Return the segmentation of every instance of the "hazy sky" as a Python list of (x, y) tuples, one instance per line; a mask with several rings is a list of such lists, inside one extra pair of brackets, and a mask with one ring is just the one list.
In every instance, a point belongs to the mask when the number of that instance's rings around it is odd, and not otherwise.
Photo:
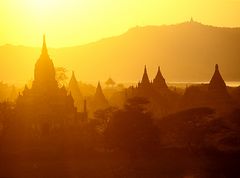
[(41, 46), (42, 42), (42, 34), (46, 32), (47, 36), (48, 46), (53, 47), (60, 47), (78, 45), (96, 41), (102, 38), (120, 34), (137, 25), (141, 26), (150, 25), (173, 24), (189, 20), (191, 16), (197, 21), (207, 24), (219, 26), (232, 26), (230, 27), (240, 26), (240, 0), (0, 0), (0, 45), (8, 43), (18, 45), (37, 46)]

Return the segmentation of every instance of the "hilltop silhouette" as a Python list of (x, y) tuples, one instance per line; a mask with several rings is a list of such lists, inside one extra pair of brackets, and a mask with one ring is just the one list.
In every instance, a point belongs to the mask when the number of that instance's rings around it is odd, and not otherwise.
[[(108, 78), (109, 74), (119, 81), (134, 81), (138, 80), (138, 76), (142, 73), (142, 66), (147, 64), (150, 69), (153, 69), (159, 64), (164, 67), (164, 72), (169, 81), (207, 81), (212, 72), (212, 66), (217, 63), (222, 66), (222, 73), (225, 77), (226, 81), (240, 81), (240, 74), (238, 71), (240, 51), (240, 28), (225, 28), (209, 26), (197, 22), (191, 21), (179, 24), (158, 26), (135, 27), (129, 30), (125, 33), (121, 35), (105, 39), (85, 45), (55, 49), (49, 49), (52, 58), (56, 59), (56, 66), (62, 66), (77, 71), (82, 80), (89, 80), (96, 81), (96, 80)], [(1, 75), (4, 80), (16, 81), (27, 81), (26, 76), (31, 76), (32, 72), (31, 68), (34, 64), (34, 59), (38, 58), (38, 53), (39, 49), (29, 47), (5, 45), (0, 47), (0, 67)], [(12, 63), (21, 60), (22, 65), (18, 65), (12, 66)], [(133, 67), (136, 71), (132, 72)], [(151, 76), (156, 74), (148, 74)]]

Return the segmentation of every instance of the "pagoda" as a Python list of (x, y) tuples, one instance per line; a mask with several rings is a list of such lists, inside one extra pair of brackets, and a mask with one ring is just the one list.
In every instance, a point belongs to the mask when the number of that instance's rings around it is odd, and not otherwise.
[(229, 97), (229, 93), (228, 93), (226, 84), (222, 77), (220, 73), (218, 64), (216, 64), (215, 67), (215, 71), (212, 77), (208, 86), (208, 92), (211, 97), (214, 97), (219, 99), (222, 98)]
[(35, 65), (34, 76), (34, 80), (30, 89), (26, 84), (24, 91), (18, 96), (16, 105), (17, 117), (28, 127), (41, 132), (44, 130), (50, 130), (56, 128), (62, 127), (73, 122), (76, 118), (77, 110), (74, 106), (74, 102), (71, 94), (68, 94), (65, 87), (59, 88), (58, 83), (55, 78), (55, 70), (54, 65), (48, 54), (46, 42), (44, 34), (43, 39), (42, 51), (40, 56)]
[(158, 67), (157, 75), (156, 76), (153, 81), (153, 85), (155, 89), (156, 88), (158, 90), (168, 90), (168, 87), (164, 78), (160, 70), (160, 67)]
[(151, 85), (151, 83), (148, 76), (146, 64), (144, 68), (144, 73), (141, 81), (138, 85), (139, 88), (149, 88)]
[(83, 97), (79, 87), (78, 83), (76, 79), (75, 74), (73, 71), (72, 74), (69, 84), (68, 89), (68, 94), (71, 94), (73, 98), (75, 107), (77, 107), (78, 111), (82, 111), (83, 101)]
[(109, 106), (109, 104), (102, 90), (102, 88), (100, 82), (98, 82), (98, 83), (95, 94), (93, 99), (93, 103), (92, 104), (93, 110), (103, 109)]

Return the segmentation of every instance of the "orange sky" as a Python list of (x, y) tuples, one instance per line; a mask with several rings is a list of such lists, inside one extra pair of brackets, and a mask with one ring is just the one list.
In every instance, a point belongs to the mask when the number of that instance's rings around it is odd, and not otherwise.
[(0, 0), (0, 21), (1, 25), (0, 32), (0, 45), (8, 43), (17, 45), (40, 46), (42, 38), (41, 37), (43, 33), (47, 33), (48, 43), (49, 47), (63, 47), (83, 44), (98, 40), (102, 38), (120, 34), (137, 25), (143, 26), (150, 25), (173, 24), (189, 20), (191, 16), (196, 20), (205, 24), (209, 24), (219, 26), (240, 26), (240, 0), (140, 0), (123, 0), (119, 1), (115, 0), (30, 0)]

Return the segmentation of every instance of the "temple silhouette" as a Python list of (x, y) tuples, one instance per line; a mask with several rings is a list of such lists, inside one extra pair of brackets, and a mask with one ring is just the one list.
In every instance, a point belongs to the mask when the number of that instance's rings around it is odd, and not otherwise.
[(222, 77), (220, 73), (218, 64), (216, 64), (215, 67), (215, 71), (211, 79), (208, 87), (208, 91), (212, 97), (216, 98), (214, 99), (221, 98), (229, 98), (229, 93), (228, 93), (226, 84)]
[[(43, 38), (43, 42), (41, 54), (35, 65), (34, 74), (34, 80), (30, 89), (26, 84), (24, 91), (18, 97), (16, 104), (16, 110), (17, 116), (22, 123), (27, 127), (32, 128), (36, 131), (42, 132), (44, 130), (50, 131), (50, 130), (59, 128), (68, 125), (72, 124), (78, 119), (77, 114), (77, 109), (74, 105), (74, 101), (70, 91), (69, 94), (64, 86), (60, 88), (58, 87), (58, 83), (55, 78), (55, 70), (54, 65), (52, 61), (49, 56), (46, 43), (45, 36), (44, 34)], [(70, 82), (74, 84), (74, 81)], [(76, 94), (73, 92), (74, 96)]]
[(132, 86), (126, 90), (126, 98), (130, 98), (136, 96), (146, 98), (149, 102), (149, 110), (157, 116), (164, 116), (176, 112), (180, 110), (198, 107), (208, 107), (216, 109), (218, 111), (224, 112), (229, 109), (233, 108), (234, 104), (235, 104), (229, 93), (228, 89), (224, 80), (220, 73), (218, 64), (216, 64), (214, 73), (209, 83), (205, 84), (191, 85), (186, 88), (183, 95), (180, 94), (173, 89), (175, 88), (169, 88), (164, 77), (163, 76), (159, 66), (157, 72), (157, 73), (153, 81), (150, 81), (147, 70), (147, 67), (145, 66), (142, 78), (136, 87)]
[(77, 108), (78, 112), (81, 112), (84, 104), (83, 100), (84, 100), (83, 96), (78, 85), (78, 82), (75, 76), (75, 74), (73, 71), (72, 74), (68, 87), (68, 94), (72, 96), (74, 100), (74, 106)]
[(209, 83), (208, 84), (194, 85), (187, 87), (180, 103), (181, 107), (185, 108), (203, 107), (208, 106), (206, 107), (214, 108), (217, 112), (219, 111), (224, 112), (232, 109), (233, 107), (236, 103), (235, 102), (230, 95), (225, 82), (220, 72), (218, 63), (217, 65), (216, 63), (214, 73)]
[(96, 111), (100, 109), (104, 109), (108, 107), (109, 106), (110, 106), (108, 101), (105, 96), (102, 89), (100, 82), (99, 81), (94, 95), (92, 100), (90, 108), (91, 108), (92, 112)]
[(163, 90), (167, 91), (169, 89), (163, 76), (160, 70), (160, 67), (158, 67), (157, 75), (156, 76), (153, 81), (153, 85), (156, 89)]
[(150, 81), (149, 77), (148, 76), (147, 68), (145, 65), (141, 82), (138, 83), (136, 87), (130, 87), (126, 92), (127, 98), (136, 97), (141, 97), (146, 98), (149, 102), (149, 110), (155, 114), (157, 116), (163, 116), (173, 112), (174, 109), (177, 101), (178, 101), (178, 97), (177, 93), (174, 92), (169, 89), (160, 69), (160, 67), (158, 67), (157, 73), (153, 81)]
[[(55, 70), (53, 62), (49, 56), (44, 34), (42, 49), (40, 56), (35, 65), (34, 74), (34, 79), (31, 87), (26, 86), (22, 93), (18, 97), (16, 104), (17, 116), (30, 127), (40, 130), (42, 127), (52, 129), (66, 125), (70, 125), (79, 121), (84, 120), (89, 116), (87, 112), (94, 114), (95, 111), (109, 107), (111, 105), (104, 95), (100, 82), (99, 81), (94, 95), (85, 99), (80, 90), (79, 85), (74, 73), (73, 71), (67, 90), (64, 86), (60, 88), (55, 77)], [(220, 73), (218, 64), (216, 64), (214, 73), (209, 83), (200, 85), (187, 87), (183, 95), (181, 95), (172, 89), (169, 88), (159, 66), (157, 72), (153, 80), (150, 80), (148, 74), (147, 67), (145, 66), (141, 81), (135, 86), (130, 87), (122, 92), (121, 99), (117, 98), (116, 100), (121, 103), (132, 97), (141, 97), (146, 98), (149, 102), (148, 108), (156, 117), (162, 117), (182, 109), (205, 106), (215, 108), (222, 108), (219, 110), (225, 110), (228, 106), (232, 106), (233, 102), (228, 92), (227, 87)], [(116, 83), (110, 78), (106, 83), (113, 86)]]
[(145, 65), (144, 70), (143, 76), (141, 82), (139, 82), (137, 88), (139, 89), (146, 90), (151, 89), (149, 90), (154, 90), (158, 92), (170, 92), (170, 91), (162, 74), (160, 69), (160, 65), (158, 68), (157, 73), (155, 77), (151, 83), (148, 76), (147, 68)]

